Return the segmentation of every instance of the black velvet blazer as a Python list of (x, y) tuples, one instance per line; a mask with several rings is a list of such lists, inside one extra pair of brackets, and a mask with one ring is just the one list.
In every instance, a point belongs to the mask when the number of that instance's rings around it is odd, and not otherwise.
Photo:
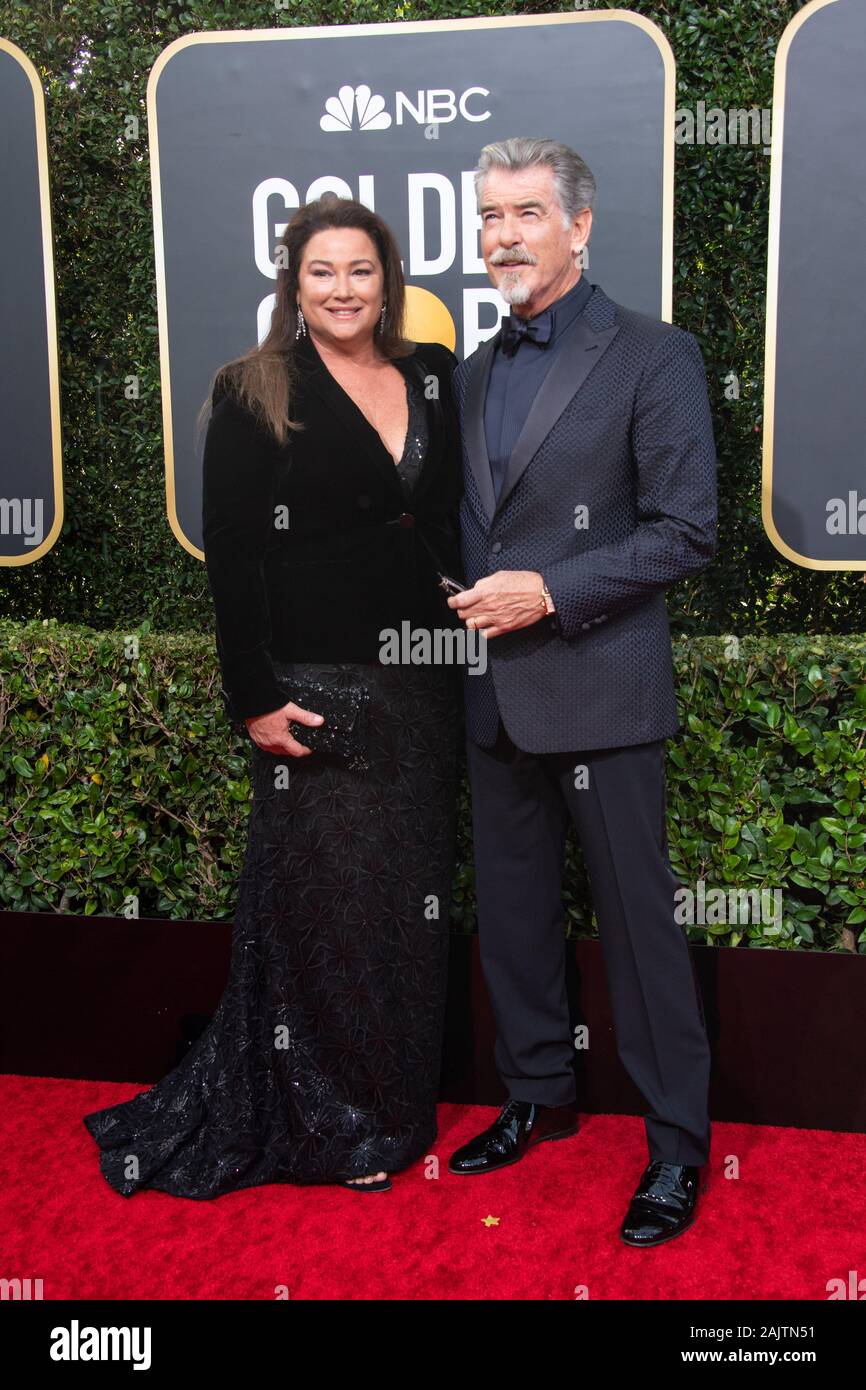
[(215, 608), (217, 650), (227, 713), (236, 722), (283, 707), (286, 696), (273, 671), (271, 660), (378, 663), (382, 630), (409, 624), (430, 629), (460, 625), (436, 579), (437, 568), (457, 579), (462, 576), (456, 516), (463, 487), (459, 428), (451, 394), (451, 375), (458, 358), (440, 343), (420, 343), (409, 357), (392, 359), (397, 369), (420, 384), (426, 399), (429, 448), (410, 500), (407, 504), (393, 458), (360, 409), (329, 372), (308, 335), (298, 341), (299, 384), (291, 406), (292, 417), (306, 424), (281, 447), (229, 390), (215, 388), (203, 456), (203, 536), (206, 565)]

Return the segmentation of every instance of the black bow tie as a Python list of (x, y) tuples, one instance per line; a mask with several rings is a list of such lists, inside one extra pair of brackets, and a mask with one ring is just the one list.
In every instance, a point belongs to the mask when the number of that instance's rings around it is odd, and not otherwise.
[(549, 308), (528, 321), (512, 314), (502, 321), (501, 349), (508, 355), (515, 353), (520, 342), (525, 338), (530, 338), (541, 346), (547, 346), (550, 340), (552, 331), (552, 316)]

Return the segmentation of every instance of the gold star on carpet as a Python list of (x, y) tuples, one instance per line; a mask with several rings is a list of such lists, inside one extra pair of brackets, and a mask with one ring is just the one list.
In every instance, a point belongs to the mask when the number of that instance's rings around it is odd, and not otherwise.
[(500, 1222), (500, 1218), (489, 1215), (487, 1217), (482, 1219), (482, 1224), (488, 1227), (499, 1225)]

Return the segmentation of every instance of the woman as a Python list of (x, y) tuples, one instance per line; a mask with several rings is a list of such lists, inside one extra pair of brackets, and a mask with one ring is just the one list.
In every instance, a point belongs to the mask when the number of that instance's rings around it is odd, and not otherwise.
[[(397, 244), (381, 218), (358, 202), (327, 195), (296, 213), (279, 244), (276, 305), (265, 342), (217, 373), (203, 462), (203, 536), (227, 710), (251, 738), (253, 798), (233, 936), (229, 980), (213, 1020), (174, 1072), (130, 1101), (85, 1116), (106, 1179), (125, 1196), (147, 1186), (199, 1199), (266, 1182), (342, 1183), (362, 1192), (390, 1188), (390, 1175), (426, 1154), (436, 1135), (436, 1104), (443, 1022), (460, 714), (458, 672), (454, 666), (391, 665), (380, 659), (388, 630), (458, 627), (439, 580), (458, 573), (459, 432), (449, 390), (455, 355), (442, 345), (403, 340), (404, 287)], [(368, 700), (369, 722), (360, 763), (304, 744), (305, 728), (326, 731), (322, 711), (291, 699), (300, 683), (317, 688), (335, 727), (342, 722), (340, 699), (354, 713)]]

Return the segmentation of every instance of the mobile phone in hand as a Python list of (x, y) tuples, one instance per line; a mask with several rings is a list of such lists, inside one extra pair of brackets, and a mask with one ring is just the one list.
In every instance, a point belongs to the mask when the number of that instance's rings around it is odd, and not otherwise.
[(460, 592), (466, 591), (466, 586), (450, 577), (440, 573), (439, 576), (439, 587), (443, 589), (448, 596), (452, 596)]

